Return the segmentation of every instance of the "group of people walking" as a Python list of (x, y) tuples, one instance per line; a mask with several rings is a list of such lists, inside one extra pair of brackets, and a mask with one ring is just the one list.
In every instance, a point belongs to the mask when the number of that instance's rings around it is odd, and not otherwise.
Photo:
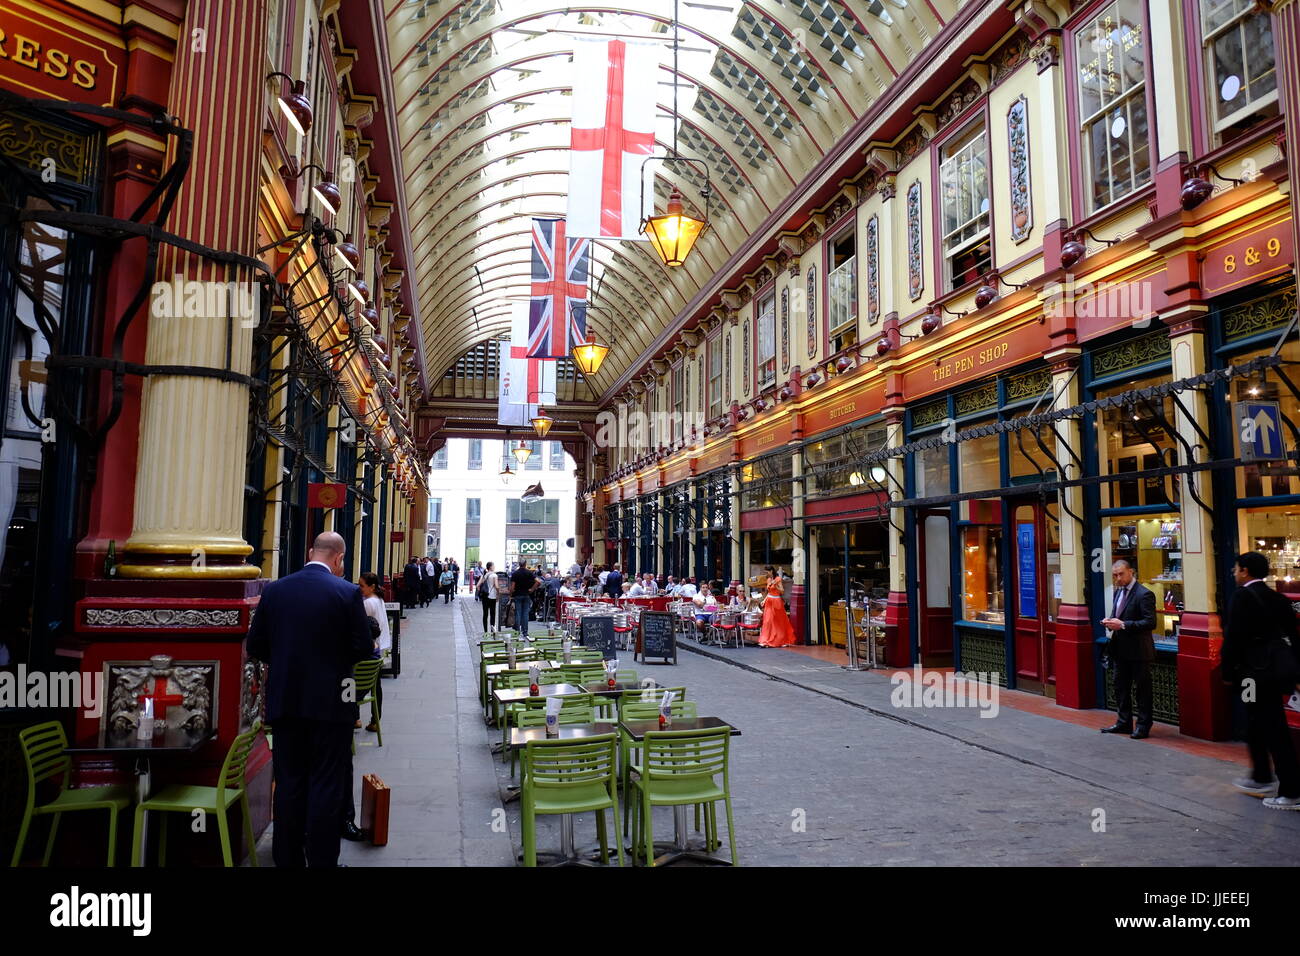
[(403, 570), (401, 599), (404, 607), (411, 608), (416, 606), (425, 607), (434, 602), (439, 595), (443, 596), (444, 604), (449, 603), (456, 590), (461, 569), (454, 558), (445, 558), (439, 562), (428, 556), (421, 558), (412, 555)]

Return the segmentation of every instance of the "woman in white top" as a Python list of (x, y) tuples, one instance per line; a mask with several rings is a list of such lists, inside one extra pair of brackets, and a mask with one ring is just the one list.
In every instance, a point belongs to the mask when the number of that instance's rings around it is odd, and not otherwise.
[[(375, 657), (381, 657), (391, 649), (391, 636), (384, 602), (379, 593), (379, 579), (374, 573), (366, 572), (361, 575), (359, 583), (367, 616), (376, 621), (379, 626), (379, 635), (375, 642)], [(371, 732), (378, 732), (377, 715), (382, 713), (382, 679), (375, 682), (375, 698), (371, 706), (371, 721), (366, 729)]]

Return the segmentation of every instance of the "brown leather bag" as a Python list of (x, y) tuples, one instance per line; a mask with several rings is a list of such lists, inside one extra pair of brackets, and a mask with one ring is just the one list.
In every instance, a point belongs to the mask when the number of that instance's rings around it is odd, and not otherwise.
[(389, 816), (391, 791), (376, 774), (365, 774), (363, 778), (360, 829), (367, 833), (373, 846), (385, 846), (388, 841)]

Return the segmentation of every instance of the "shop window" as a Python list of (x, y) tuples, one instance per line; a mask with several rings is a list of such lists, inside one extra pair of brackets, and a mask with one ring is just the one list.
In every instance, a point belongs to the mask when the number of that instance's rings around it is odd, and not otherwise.
[(1106, 617), (1113, 606), (1114, 594), (1108, 571), (1115, 560), (1124, 559), (1134, 568), (1136, 579), (1153, 592), (1156, 598), (1157, 624), (1154, 638), (1176, 643), (1179, 618), (1184, 608), (1182, 536), (1181, 518), (1178, 512), (1167, 512), (1133, 518), (1116, 516), (1106, 520), (1104, 534), (1108, 549), (1106, 568), (1107, 587), (1105, 599)]
[(1005, 585), (1003, 573), (1002, 548), (1002, 527), (993, 525), (972, 525), (961, 529), (963, 590), (962, 601), (962, 618), (967, 621), (980, 623), (1001, 624), (1005, 623)]
[(1151, 171), (1146, 89), (1147, 69), (1145, 59), (1143, 5), (1140, 0), (1116, 0), (1074, 35), (1081, 148), (1084, 159), (1083, 181), (1092, 186), (1088, 193), (1088, 213), (1094, 212), (1148, 183)]
[(742, 497), (742, 509), (749, 510), (786, 506), (790, 505), (790, 485), (792, 478), (792, 456), (787, 454), (777, 454), (746, 463), (741, 469)]
[(535, 500), (526, 502), (519, 499), (507, 499), (507, 523), (518, 523), (558, 524), (559, 516), (559, 501), (554, 499)]
[(973, 125), (946, 143), (941, 151), (940, 174), (943, 225), (942, 238), (948, 289), (955, 289), (977, 280), (989, 270), (991, 264), (990, 211), (987, 148), (983, 122)]
[(807, 494), (821, 496), (846, 491), (863, 491), (877, 489), (882, 486), (872, 478), (872, 468), (861, 464), (862, 457), (886, 446), (887, 430), (883, 423), (859, 428), (812, 443), (804, 447), (805, 473)]
[(1239, 540), (1242, 551), (1255, 551), (1267, 556), (1270, 565), (1269, 584), (1292, 596), (1292, 600), (1300, 600), (1300, 547), (1300, 503), (1288, 506), (1241, 510), (1239, 517)]
[[(1300, 478), (1288, 473), (1293, 467), (1290, 462), (1249, 462), (1235, 469), (1237, 498), (1248, 498), (1300, 494)], [(1300, 422), (1300, 402), (1274, 375), (1232, 378), (1230, 396), (1235, 408), (1237, 403), (1253, 401), (1275, 401), (1279, 403), (1282, 416), (1293, 422)], [(1288, 364), (1300, 362), (1300, 342), (1289, 340), (1279, 354)], [(1251, 359), (1273, 353), (1270, 346), (1249, 353), (1233, 356), (1232, 364), (1243, 364)], [(1275, 437), (1287, 447), (1292, 439), (1284, 429), (1284, 434)], [(1241, 427), (1233, 427), (1231, 431), (1240, 442)], [(1233, 453), (1239, 457), (1241, 453), (1239, 445)]]
[(830, 267), (828, 274), (828, 311), (831, 339), (831, 354), (837, 353), (857, 343), (858, 338), (857, 329), (856, 238), (851, 228), (831, 242), (829, 247)]
[(1276, 82), (1275, 52), (1269, 13), (1252, 0), (1200, 0), (1201, 32), (1205, 66), (1205, 87), (1212, 127), (1217, 143), (1227, 142), (1256, 123), (1278, 114), (1278, 94)]
[(467, 567), (481, 560), (480, 554), (481, 552), (480, 540), (479, 536), (467, 536), (466, 541), (464, 559), (464, 563)]
[[(1026, 428), (1013, 432), (1009, 432), (1007, 436), (1010, 484), (1014, 485), (1029, 482), (1056, 480), (1056, 473), (1048, 454), (1042, 450), (1035, 439), (1034, 429)], [(1050, 426), (1044, 426), (1039, 433), (1043, 443), (1054, 456), (1057, 452), (1055, 434)]]
[(951, 473), (949, 462), (949, 446), (945, 444), (937, 447), (924, 449), (916, 453), (914, 458), (916, 485), (916, 496), (923, 498), (949, 494), (952, 490), (950, 477)]
[(965, 440), (958, 443), (960, 491), (965, 492), (997, 489), (1001, 487), (999, 442), (997, 434)]
[(708, 381), (709, 419), (718, 418), (723, 412), (724, 408), (723, 381), (723, 353), (720, 336), (714, 336), (708, 343), (708, 358), (709, 366)]
[[(1175, 422), (1173, 398), (1168, 397), (1108, 408), (1098, 412), (1098, 444), (1100, 473), (1104, 475), (1134, 474), (1131, 479), (1102, 483), (1100, 490), (1102, 508), (1132, 507), (1177, 506), (1179, 499), (1179, 483), (1175, 475), (1139, 477), (1140, 473), (1177, 464), (1175, 439), (1170, 435), (1166, 424)], [(1167, 375), (1130, 383), (1096, 393), (1099, 399), (1140, 388), (1166, 383), (1171, 379)]]
[(760, 299), (758, 308), (757, 329), (757, 387), (759, 391), (775, 383), (776, 379), (775, 295), (770, 293)]

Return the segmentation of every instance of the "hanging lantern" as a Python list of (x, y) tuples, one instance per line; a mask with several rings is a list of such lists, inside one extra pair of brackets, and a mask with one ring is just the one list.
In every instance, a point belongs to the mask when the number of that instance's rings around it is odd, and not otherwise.
[(642, 233), (647, 236), (665, 265), (674, 267), (682, 265), (707, 224), (704, 220), (694, 219), (684, 212), (680, 190), (674, 188), (670, 196), (666, 213), (661, 216), (649, 217), (642, 226)]
[(584, 375), (594, 375), (599, 370), (609, 351), (608, 347), (597, 343), (594, 331), (588, 330), (586, 342), (575, 346), (571, 351), (572, 358)]
[(532, 451), (522, 439), (518, 446), (511, 452), (516, 460), (522, 467), (531, 455)]
[(530, 419), (533, 428), (536, 434), (540, 438), (544, 438), (554, 424), (554, 420), (544, 412), (540, 405), (536, 415)]

